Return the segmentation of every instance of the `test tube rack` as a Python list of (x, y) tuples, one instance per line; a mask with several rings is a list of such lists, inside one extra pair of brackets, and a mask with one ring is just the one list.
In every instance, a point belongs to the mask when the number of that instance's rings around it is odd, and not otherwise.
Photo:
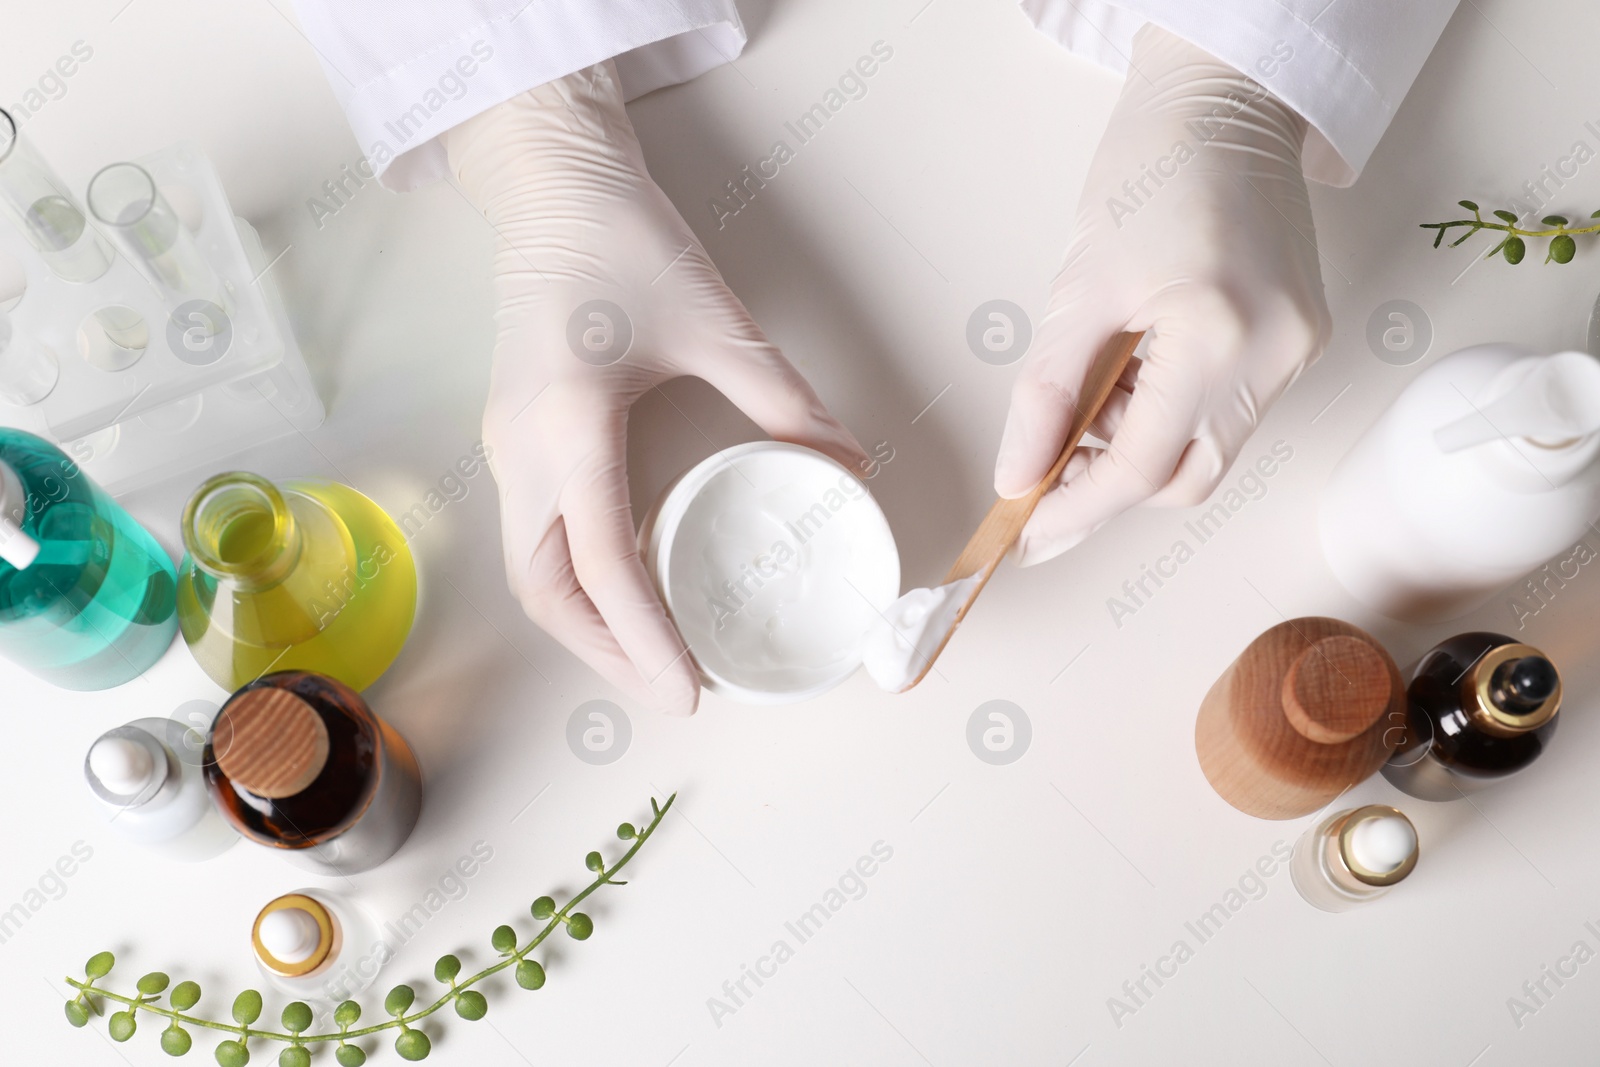
[(235, 217), (214, 167), (198, 146), (184, 143), (136, 159), (183, 220), (198, 249), (221, 280), (227, 307), (173, 296), (156, 285), (124, 254), (116, 252), (109, 269), (93, 282), (73, 283), (57, 276), (25, 236), (10, 225), (0, 224), (0, 251), (19, 262), (27, 288), (9, 310), (16, 334), (33, 340), (55, 358), (60, 376), (47, 396), (26, 408), (0, 401), (0, 423), (40, 434), (60, 444), (95, 481), (114, 494), (125, 493), (277, 437), (318, 427), (325, 413), (296, 341), (259, 238), (249, 223)]

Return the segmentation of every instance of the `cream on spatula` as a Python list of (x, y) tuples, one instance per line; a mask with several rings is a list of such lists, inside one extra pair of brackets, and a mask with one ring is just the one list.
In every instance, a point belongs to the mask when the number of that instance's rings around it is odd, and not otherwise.
[(1040, 483), (1025, 497), (997, 500), (944, 579), (944, 584), (934, 589), (913, 589), (885, 609), (866, 636), (862, 661), (874, 681), (886, 691), (900, 693), (913, 687), (926, 676), (1004, 556), (1012, 548), (1041, 498), (1056, 485), (1070, 457), (1109, 397), (1140, 341), (1143, 333), (1118, 333), (1102, 349), (1086, 378), (1060, 455)]

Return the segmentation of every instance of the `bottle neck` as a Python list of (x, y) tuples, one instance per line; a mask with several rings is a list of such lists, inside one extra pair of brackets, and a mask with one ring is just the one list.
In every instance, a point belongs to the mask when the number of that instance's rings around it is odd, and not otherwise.
[[(1499, 737), (1516, 737), (1543, 726), (1556, 716), (1560, 709), (1562, 694), (1560, 679), (1554, 668), (1538, 649), (1517, 642), (1510, 642), (1489, 648), (1473, 665), (1463, 678), (1462, 702), (1472, 720), (1491, 735)], [(1540, 678), (1532, 694), (1517, 694), (1514, 673), (1524, 661), (1540, 665), (1549, 672), (1549, 678)]]
[(190, 499), (182, 520), (184, 544), (196, 566), (212, 577), (251, 588), (265, 588), (279, 583), (293, 571), (301, 555), (302, 534), (288, 505), (274, 484), (253, 474), (238, 472), (219, 475), (205, 482)]
[(28, 506), (26, 490), (16, 472), (7, 464), (0, 462), (0, 560), (21, 571), (32, 565), (39, 553), (39, 544), (23, 529), (27, 518)]

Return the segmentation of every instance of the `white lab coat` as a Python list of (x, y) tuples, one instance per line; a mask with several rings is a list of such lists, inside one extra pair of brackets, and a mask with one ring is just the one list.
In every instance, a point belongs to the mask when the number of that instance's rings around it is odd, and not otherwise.
[(1128, 68), (1133, 34), (1148, 21), (1158, 24), (1248, 74), (1306, 118), (1310, 127), (1303, 160), (1308, 178), (1338, 186), (1351, 185), (1365, 165), (1457, 5), (1458, 0), (1021, 0), (1022, 8), (1040, 30), (1074, 52), (1123, 73)]
[(295, 0), (301, 26), (316, 52), (368, 160), (389, 189), (409, 190), (446, 176), (446, 160), (438, 135), (517, 94), (613, 57), (627, 98), (692, 78), (741, 54), (747, 38), (733, 0)]
[[(295, 0), (303, 29), (316, 50), (365, 154), (385, 185), (404, 191), (446, 174), (439, 134), (518, 93), (613, 57), (628, 98), (691, 78), (739, 55), (747, 38), (733, 0)], [(1133, 34), (1147, 22), (1159, 23), (1255, 78), (1303, 115), (1310, 125), (1305, 158), (1308, 177), (1345, 186), (1358, 176), (1457, 4), (1457, 0), (1019, 0), (1039, 29), (1076, 53), (1119, 71), (1126, 70)]]

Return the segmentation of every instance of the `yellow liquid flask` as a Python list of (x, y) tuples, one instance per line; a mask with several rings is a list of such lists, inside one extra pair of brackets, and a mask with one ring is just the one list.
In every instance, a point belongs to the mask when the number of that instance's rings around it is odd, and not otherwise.
[(275, 484), (248, 472), (220, 474), (201, 485), (188, 502), (181, 526), (187, 553), (179, 571), (177, 600), (180, 630), (201, 667), (224, 689), (235, 690), (270, 672), (297, 669), (329, 675), (357, 690), (365, 689), (388, 668), (404, 644), (413, 623), (417, 597), (416, 565), (400, 528), (377, 504), (355, 490), (335, 482), (302, 479)]

